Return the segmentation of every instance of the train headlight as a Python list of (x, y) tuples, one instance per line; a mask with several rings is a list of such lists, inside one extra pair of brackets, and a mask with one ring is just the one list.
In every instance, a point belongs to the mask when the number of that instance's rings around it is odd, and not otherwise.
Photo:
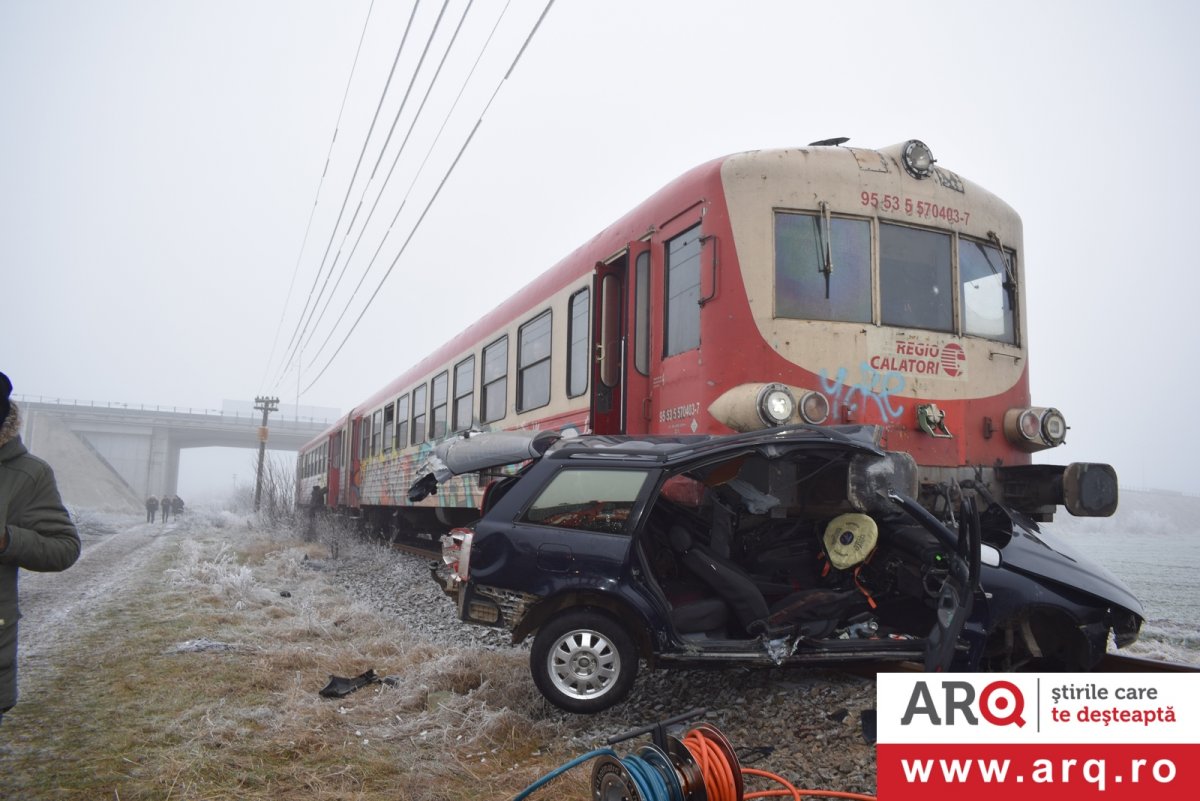
[(1015, 445), (1025, 450), (1034, 451), (1057, 446), (1063, 444), (1068, 428), (1064, 417), (1058, 409), (1042, 407), (1031, 407), (1007, 410), (1004, 420), (1004, 429), (1006, 437)]
[(1057, 409), (1051, 408), (1045, 411), (1041, 417), (1040, 424), (1042, 435), (1047, 444), (1053, 447), (1062, 444), (1065, 438), (1067, 427), (1064, 416)]
[(902, 161), (907, 172), (915, 178), (923, 179), (932, 175), (932, 166), (935, 162), (930, 149), (927, 145), (919, 140), (908, 140), (903, 150)]
[(1039, 417), (1034, 409), (1026, 409), (1019, 414), (1018, 426), (1020, 435), (1026, 440), (1031, 443), (1038, 443), (1041, 429)]
[(814, 391), (808, 391), (801, 398), (799, 406), (801, 418), (806, 422), (812, 424), (822, 424), (828, 417), (830, 408), (828, 400), (822, 393)]
[(773, 383), (763, 387), (758, 394), (757, 405), (759, 416), (766, 425), (779, 426), (788, 422), (796, 410), (796, 402), (790, 390), (782, 384)]

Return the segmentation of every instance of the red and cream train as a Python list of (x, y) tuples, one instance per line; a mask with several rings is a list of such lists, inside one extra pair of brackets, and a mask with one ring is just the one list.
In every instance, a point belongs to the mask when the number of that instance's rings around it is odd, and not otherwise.
[(374, 531), (387, 536), (439, 529), (475, 517), (483, 486), (477, 478), (459, 478), (416, 507), (405, 500), (417, 467), (435, 442), (468, 429), (576, 429), (582, 433), (670, 434), (725, 433), (792, 423), (873, 423), (883, 427), (883, 447), (914, 456), (931, 506), (957, 482), (970, 482), (1037, 519), (1048, 519), (1060, 504), (1081, 515), (1110, 515), (1116, 506), (1116, 474), (1105, 464), (1033, 465), (1031, 453), (1062, 443), (1067, 426), (1059, 410), (1031, 405), (1021, 221), (1015, 211), (990, 192), (936, 163), (927, 145), (915, 139), (876, 151), (831, 139), (802, 148), (741, 153), (702, 164), (673, 181), (430, 355), (361, 403), (299, 453), (298, 497), (304, 504), (317, 484), (326, 488), (325, 505), (359, 517)]

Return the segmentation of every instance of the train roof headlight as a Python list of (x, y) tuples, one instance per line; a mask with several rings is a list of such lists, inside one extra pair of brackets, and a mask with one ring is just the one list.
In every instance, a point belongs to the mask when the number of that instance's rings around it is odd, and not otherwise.
[(830, 408), (828, 400), (822, 393), (814, 391), (808, 391), (801, 398), (799, 406), (801, 418), (806, 422), (812, 424), (822, 424), (828, 417)]
[(1064, 442), (1067, 429), (1065, 418), (1057, 409), (1049, 408), (1043, 413), (1040, 423), (1041, 435), (1049, 446), (1056, 447)]
[(935, 162), (930, 149), (927, 145), (919, 140), (914, 139), (908, 141), (903, 149), (902, 160), (906, 171), (915, 178), (920, 179), (928, 177), (932, 174), (932, 167)]
[(777, 426), (785, 424), (792, 416), (796, 408), (796, 402), (789, 389), (781, 384), (767, 384), (758, 392), (757, 405), (760, 418), (768, 425)]

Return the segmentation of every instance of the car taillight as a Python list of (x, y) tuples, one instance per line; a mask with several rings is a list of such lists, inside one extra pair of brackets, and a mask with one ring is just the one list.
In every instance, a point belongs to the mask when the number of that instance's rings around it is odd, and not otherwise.
[(473, 536), (473, 530), (462, 528), (456, 528), (442, 538), (442, 554), (443, 560), (458, 581), (466, 581), (468, 577), (470, 549)]

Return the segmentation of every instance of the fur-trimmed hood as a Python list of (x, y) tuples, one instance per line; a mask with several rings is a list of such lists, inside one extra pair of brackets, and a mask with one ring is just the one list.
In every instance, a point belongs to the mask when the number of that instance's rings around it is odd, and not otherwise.
[(20, 428), (20, 416), (18, 407), (16, 402), (10, 402), (10, 409), (8, 414), (0, 426), (0, 449), (11, 441), (17, 439)]

